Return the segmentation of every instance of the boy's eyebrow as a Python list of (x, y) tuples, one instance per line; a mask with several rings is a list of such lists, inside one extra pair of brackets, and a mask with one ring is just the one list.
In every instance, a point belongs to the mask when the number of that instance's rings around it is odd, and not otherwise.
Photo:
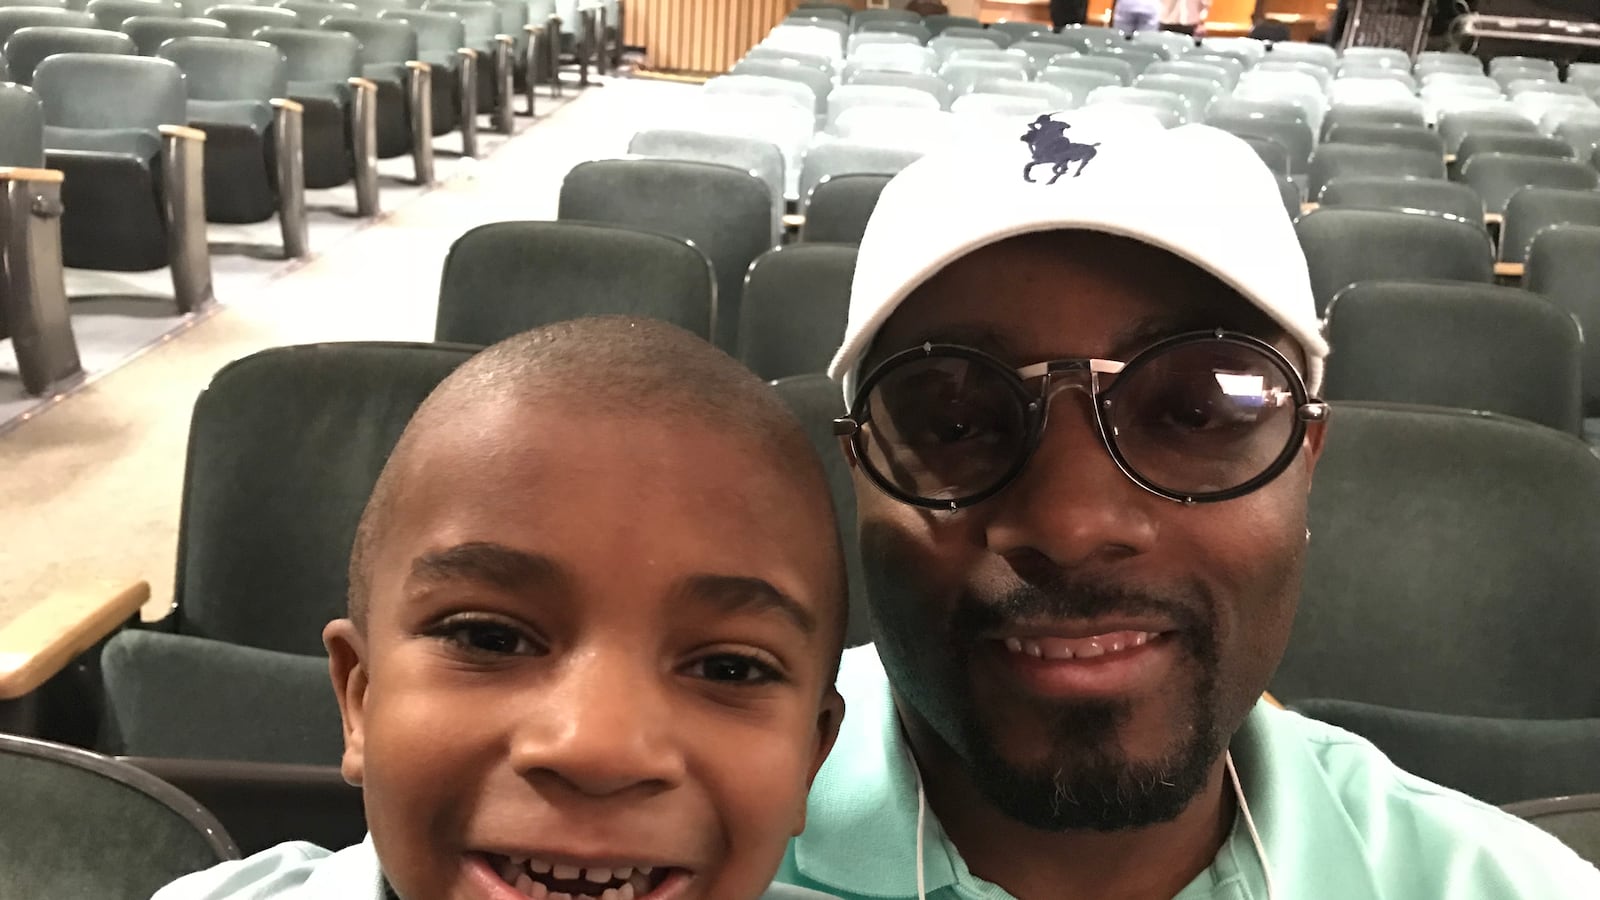
[(411, 578), (431, 582), (466, 580), (480, 582), (508, 590), (564, 583), (566, 576), (560, 565), (550, 558), (491, 542), (469, 542), (422, 554), (412, 562)]
[(801, 630), (808, 635), (816, 633), (818, 626), (816, 616), (800, 603), (765, 580), (755, 577), (702, 574), (689, 577), (684, 584), (683, 593), (719, 607), (722, 612), (729, 613), (746, 608), (752, 608), (756, 611), (774, 610), (787, 617)]

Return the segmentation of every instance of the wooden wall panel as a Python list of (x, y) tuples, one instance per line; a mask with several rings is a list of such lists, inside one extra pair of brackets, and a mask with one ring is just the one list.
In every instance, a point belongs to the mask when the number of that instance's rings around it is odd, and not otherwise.
[(781, 21), (796, 4), (798, 0), (627, 0), (627, 14), (625, 18), (625, 40), (629, 45), (645, 47), (649, 69), (675, 73), (708, 75), (724, 72)]

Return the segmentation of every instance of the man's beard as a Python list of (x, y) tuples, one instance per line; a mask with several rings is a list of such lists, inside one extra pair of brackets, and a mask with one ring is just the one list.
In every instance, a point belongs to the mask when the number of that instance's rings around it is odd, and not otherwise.
[[(927, 631), (926, 607), (909, 595), (873, 605), (879, 651), (894, 690), (958, 757), (975, 787), (1006, 816), (1033, 828), (1052, 831), (1083, 829), (1111, 831), (1144, 827), (1176, 818), (1205, 785), (1225, 742), (1217, 727), (1217, 656), (1213, 605), (1208, 592), (1198, 583), (1175, 595), (1158, 596), (1103, 583), (1063, 578), (1025, 585), (992, 602), (962, 596), (950, 620), (945, 647), (911, 646), (903, 638), (919, 634), (938, 639)], [(1194, 669), (1195, 678), (1173, 682), (1183, 694), (1172, 706), (1188, 713), (1188, 720), (1175, 723), (1173, 744), (1155, 759), (1130, 760), (1120, 743), (1120, 731), (1134, 712), (1128, 703), (1114, 700), (1069, 702), (1036, 700), (1018, 694), (1012, 699), (1039, 722), (1050, 743), (1043, 762), (1024, 766), (1008, 759), (966, 677), (982, 662), (972, 657), (981, 649), (977, 635), (1023, 621), (1095, 618), (1115, 614), (1158, 614), (1174, 622), (1179, 630), (1162, 638), (1180, 643), (1176, 648)], [(891, 592), (916, 590), (897, 578)]]

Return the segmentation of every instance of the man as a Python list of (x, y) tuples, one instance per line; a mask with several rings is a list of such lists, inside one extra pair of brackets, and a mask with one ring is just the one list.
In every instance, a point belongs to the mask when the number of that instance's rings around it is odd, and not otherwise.
[(1211, 0), (1163, 0), (1160, 15), (1160, 29), (1191, 35), (1202, 34), (1211, 4)]
[(1086, 22), (1088, 0), (1050, 0), (1050, 12), (1053, 30), (1060, 31), (1064, 26), (1076, 24), (1080, 25)]
[(911, 165), (885, 188), (861, 243), (846, 334), (830, 373), (843, 383), (851, 414), (837, 425), (855, 468), (861, 538), (876, 645), (846, 652), (838, 684), (850, 713), (812, 790), (807, 829), (791, 846), (778, 877), (845, 898), (1215, 900), (1559, 900), (1600, 897), (1600, 874), (1548, 835), (1492, 808), (1402, 772), (1363, 739), (1260, 701), (1289, 638), (1307, 543), (1306, 503), (1328, 413), (1316, 397), (1328, 348), (1320, 336), (1304, 260), (1271, 175), (1241, 140), (1202, 125), (1163, 131), (1152, 123), (1082, 109), (943, 149)]

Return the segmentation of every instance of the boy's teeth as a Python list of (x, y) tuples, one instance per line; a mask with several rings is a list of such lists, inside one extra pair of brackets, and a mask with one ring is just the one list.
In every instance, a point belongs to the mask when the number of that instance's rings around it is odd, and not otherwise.
[(616, 900), (634, 900), (635, 896), (635, 887), (631, 881), (616, 889)]
[(561, 880), (575, 880), (579, 878), (582, 871), (579, 867), (558, 864), (552, 866), (552, 874), (554, 878)]
[(601, 867), (591, 867), (584, 870), (583, 876), (585, 880), (597, 884), (606, 884), (612, 880), (612, 869)]
[(530, 858), (527, 862), (527, 866), (533, 873), (540, 874), (548, 874), (551, 870), (551, 864), (538, 859)]
[(625, 881), (632, 877), (634, 870), (632, 867), (625, 867), (614, 870), (613, 875), (614, 878)]

